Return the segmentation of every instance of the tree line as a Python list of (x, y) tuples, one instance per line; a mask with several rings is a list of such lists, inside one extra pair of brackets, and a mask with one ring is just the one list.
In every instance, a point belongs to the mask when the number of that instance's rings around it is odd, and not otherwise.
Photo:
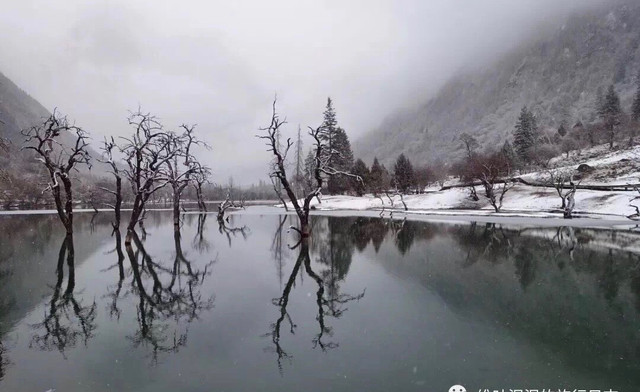
[[(398, 156), (390, 171), (376, 157), (370, 167), (361, 159), (354, 159), (347, 133), (339, 126), (332, 99), (328, 98), (321, 127), (309, 129), (315, 143), (303, 160), (300, 128), (295, 143), (288, 139), (286, 145), (281, 144), (280, 127), (286, 122), (280, 121), (274, 108), (271, 126), (263, 129), (269, 133), (260, 137), (269, 140), (269, 149), (275, 156), (270, 172), (276, 194), (284, 201), (283, 190), (303, 222), (307, 219), (310, 201), (325, 192), (331, 195), (348, 194), (359, 196), (369, 193), (374, 195), (422, 193), (428, 185), (438, 183), (442, 186), (446, 178), (453, 176), (468, 184), (471, 200), (479, 201), (477, 186), (496, 212), (500, 211), (506, 194), (515, 184), (512, 176), (541, 168), (549, 171), (548, 186), (556, 189), (561, 199), (565, 217), (570, 218), (575, 205), (574, 196), (578, 186), (571, 175), (551, 171), (550, 164), (552, 159), (564, 152), (568, 156), (570, 152), (606, 142), (612, 150), (624, 143), (628, 146), (635, 145), (640, 127), (640, 79), (629, 115), (623, 111), (615, 87), (611, 84), (605, 94), (597, 96), (597, 121), (586, 126), (579, 120), (570, 129), (564, 118), (554, 132), (538, 127), (538, 120), (532, 111), (526, 106), (522, 108), (513, 130), (511, 140), (506, 140), (498, 150), (478, 151), (480, 144), (474, 136), (464, 132), (458, 139), (465, 152), (464, 158), (451, 164), (436, 164), (416, 166), (403, 153)], [(293, 147), (295, 154), (293, 176), (288, 175), (288, 153)], [(302, 205), (295, 205), (300, 195), (305, 195)]]

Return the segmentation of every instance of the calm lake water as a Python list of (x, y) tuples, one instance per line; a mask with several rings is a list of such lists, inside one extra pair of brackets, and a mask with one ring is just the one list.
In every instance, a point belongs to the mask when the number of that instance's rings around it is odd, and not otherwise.
[(570, 389), (636, 391), (640, 388), (640, 234), (629, 230), (519, 227), (482, 223), (431, 223), (364, 217), (313, 217), (313, 240), (294, 249), (295, 235), (286, 231), (294, 218), (251, 207), (243, 214), (233, 215), (226, 227), (219, 227), (215, 217), (187, 214), (180, 235), (174, 235), (170, 212), (148, 212), (145, 228), (131, 247), (117, 251), (109, 214), (78, 214), (72, 258), (56, 215), (0, 215), (0, 391), (379, 391), (447, 391), (456, 383), (470, 391), (504, 389)]

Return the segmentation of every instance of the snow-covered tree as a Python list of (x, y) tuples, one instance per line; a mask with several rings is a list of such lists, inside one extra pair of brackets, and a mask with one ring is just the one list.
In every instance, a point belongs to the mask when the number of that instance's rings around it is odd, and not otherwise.
[(472, 136), (465, 132), (460, 137), (460, 141), (462, 142), (467, 154), (467, 158), (471, 158), (475, 150), (479, 147), (479, 143), (477, 142), (476, 138)]
[(314, 151), (310, 150), (307, 155), (304, 161), (304, 192), (308, 192), (312, 189), (315, 179), (314, 175), (315, 171), (315, 158)]
[[(80, 165), (86, 165), (91, 167), (87, 133), (81, 128), (70, 123), (65, 116), (61, 116), (58, 112), (54, 111), (43, 123), (24, 130), (22, 134), (25, 138), (25, 149), (34, 151), (38, 160), (46, 167), (49, 175), (49, 182), (46, 189), (52, 193), (58, 215), (66, 230), (68, 237), (73, 235), (73, 207), (74, 203), (72, 187), (72, 177)], [(61, 142), (62, 138), (71, 136), (75, 141), (67, 145)]]
[(516, 124), (514, 132), (514, 138), (513, 147), (518, 157), (524, 161), (528, 161), (530, 152), (537, 142), (537, 125), (535, 117), (532, 112), (531, 113), (525, 105), (522, 109)]
[(304, 195), (297, 195), (289, 180), (286, 165), (288, 154), (294, 144), (291, 139), (287, 139), (284, 145), (280, 146), (278, 142), (278, 135), (282, 127), (286, 124), (286, 120), (281, 120), (276, 110), (276, 98), (272, 105), (272, 114), (269, 126), (261, 128), (262, 134), (256, 136), (265, 141), (268, 150), (273, 156), (271, 167), (270, 177), (279, 180), (299, 219), (299, 227), (290, 227), (301, 235), (301, 239), (311, 236), (311, 229), (309, 217), (311, 207), (310, 203), (316, 197), (319, 201), (325, 179), (337, 175), (357, 177), (350, 173), (342, 171), (328, 164), (330, 156), (323, 152), (329, 147), (322, 141), (322, 128), (309, 128), (309, 134), (313, 140), (313, 177), (316, 181)]
[(400, 154), (395, 163), (394, 170), (394, 176), (395, 184), (399, 191), (403, 193), (407, 193), (411, 188), (415, 186), (415, 177), (412, 163), (410, 161), (404, 154)]
[[(339, 127), (332, 99), (329, 96), (323, 116), (323, 122), (320, 128), (320, 140), (326, 147), (323, 152), (323, 160), (327, 166), (333, 168), (338, 171), (348, 172), (353, 166), (353, 155), (348, 137), (344, 129)], [(343, 193), (349, 189), (349, 179), (345, 176), (337, 175), (327, 179), (327, 191), (331, 194)]]
[[(333, 153), (331, 159), (332, 165), (336, 170), (344, 172), (349, 172), (353, 166), (353, 155), (348, 137), (344, 129), (338, 127), (335, 132), (333, 139)], [(350, 187), (350, 182), (349, 177), (341, 175), (330, 176), (327, 182), (327, 187), (330, 194), (340, 194), (346, 192)]]
[(363, 181), (357, 181), (357, 179), (351, 179), (351, 185), (354, 191), (358, 196), (362, 196), (367, 190), (370, 174), (369, 168), (367, 166), (361, 159), (357, 159), (353, 166), (352, 173), (355, 175), (360, 177)]
[(600, 107), (598, 113), (603, 122), (607, 132), (610, 149), (613, 149), (614, 140), (616, 128), (620, 123), (620, 117), (622, 113), (620, 105), (620, 99), (613, 85), (610, 85), (606, 95), (605, 95)]
[(370, 172), (369, 183), (369, 187), (371, 191), (375, 195), (386, 191), (389, 187), (389, 174), (387, 170), (379, 161), (376, 156), (373, 162)]
[(321, 141), (326, 147), (323, 153), (325, 157), (324, 159), (329, 166), (333, 166), (333, 156), (335, 135), (338, 127), (336, 113), (334, 108), (332, 99), (328, 96), (326, 107), (323, 113), (323, 121), (320, 127), (320, 131), (319, 136)]
[(634, 121), (639, 122), (640, 120), (640, 81), (639, 79), (637, 89), (634, 100), (632, 106), (631, 114)]

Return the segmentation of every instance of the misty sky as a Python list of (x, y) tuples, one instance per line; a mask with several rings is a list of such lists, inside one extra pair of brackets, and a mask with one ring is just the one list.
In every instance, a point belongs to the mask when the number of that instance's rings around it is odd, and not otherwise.
[(400, 107), (411, 105), (436, 93), (438, 88), (460, 68), (485, 63), (537, 32), (560, 22), (572, 9), (593, 5), (599, 0), (468, 0), (230, 1), (192, 0), (171, 1), (135, 0), (122, 1), (78, 0), (4, 0), (0, 17), (0, 70), (50, 110), (56, 107), (89, 131), (97, 142), (105, 135), (127, 133), (126, 115), (138, 106), (159, 116), (168, 129), (184, 123), (198, 123), (198, 132), (214, 149), (200, 157), (214, 169), (215, 182), (226, 183), (232, 174), (236, 183), (247, 184), (266, 177), (270, 157), (255, 136), (258, 127), (269, 124), (271, 99), (277, 92), (280, 112), (287, 117), (292, 138), (299, 122), (303, 128), (320, 125), (327, 96), (333, 97), (339, 123), (353, 139), (375, 127), (384, 117)]

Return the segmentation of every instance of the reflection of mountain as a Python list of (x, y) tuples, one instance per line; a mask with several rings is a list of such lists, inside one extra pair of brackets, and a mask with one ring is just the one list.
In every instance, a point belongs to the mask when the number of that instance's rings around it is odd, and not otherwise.
[[(640, 255), (615, 248), (616, 238), (611, 231), (558, 229), (515, 230), (495, 225), (447, 225), (413, 222), (411, 245), (407, 251), (407, 240), (398, 238), (401, 231), (391, 229), (377, 256), (371, 256), (398, 277), (415, 280), (435, 293), (451, 308), (464, 317), (485, 321), (489, 325), (507, 329), (510, 334), (563, 358), (566, 363), (589, 372), (608, 370), (608, 376), (620, 380), (637, 377), (640, 366), (640, 292)], [(365, 232), (377, 232), (384, 226), (395, 227), (403, 223), (380, 220), (364, 221)], [(622, 236), (628, 244), (632, 236), (640, 242), (640, 236), (625, 231)], [(604, 237), (610, 241), (609, 250), (601, 247)]]

